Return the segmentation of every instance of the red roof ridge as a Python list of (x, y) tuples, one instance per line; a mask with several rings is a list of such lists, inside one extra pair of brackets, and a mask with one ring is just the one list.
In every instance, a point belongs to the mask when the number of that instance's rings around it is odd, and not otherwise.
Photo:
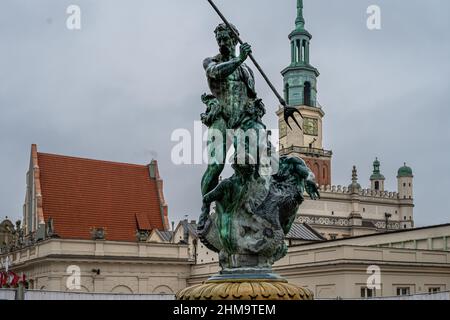
[(113, 161), (103, 160), (99, 159), (95, 159), (83, 157), (70, 156), (55, 154), (50, 153), (36, 152), (39, 154), (45, 156), (50, 156), (62, 158), (78, 160), (90, 161), (93, 162), (109, 164), (121, 165), (143, 168), (148, 167), (148, 165), (132, 164), (132, 163)]

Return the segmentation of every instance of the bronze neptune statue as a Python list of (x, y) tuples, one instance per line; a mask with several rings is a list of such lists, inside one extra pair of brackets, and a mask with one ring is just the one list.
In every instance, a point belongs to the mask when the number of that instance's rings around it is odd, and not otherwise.
[[(209, 153), (210, 159), (208, 168), (202, 179), (203, 209), (199, 220), (198, 231), (202, 242), (209, 248), (218, 253), (222, 274), (263, 273), (270, 273), (272, 264), (283, 257), (288, 252), (284, 239), (294, 220), (299, 206), (304, 200), (303, 196), (306, 191), (313, 200), (319, 196), (314, 176), (302, 159), (293, 157), (281, 157), (277, 163), (277, 171), (269, 175), (262, 174), (261, 165), (260, 139), (249, 141), (240, 151), (245, 153), (243, 162), (236, 161), (238, 154), (236, 142), (245, 137), (248, 131), (256, 132), (256, 138), (268, 134), (262, 120), (265, 110), (263, 103), (257, 96), (253, 71), (244, 63), (251, 52), (251, 46), (245, 43), (241, 45), (239, 55), (235, 55), (237, 42), (233, 34), (238, 34), (237, 29), (231, 24), (232, 31), (226, 24), (221, 24), (214, 30), (220, 53), (216, 56), (205, 59), (204, 66), (208, 83), (212, 94), (204, 94), (201, 99), (206, 105), (206, 111), (201, 117), (204, 124), (214, 133), (209, 137), (221, 137), (214, 143), (213, 139), (207, 142), (215, 147)], [(224, 168), (226, 151), (231, 144), (235, 147), (232, 166), (235, 174), (219, 183), (219, 177)], [(276, 152), (269, 145), (265, 147), (269, 150), (268, 154)], [(249, 152), (250, 148), (258, 150), (256, 154)], [(215, 210), (211, 215), (211, 206), (214, 202)], [(257, 143), (256, 148), (252, 148), (251, 143)], [(224, 152), (213, 152), (218, 149)]]
[[(256, 93), (253, 70), (245, 63), (249, 57), (284, 106), (286, 123), (291, 118), (298, 124), (293, 115), (298, 109), (286, 105), (253, 57), (251, 46), (240, 39), (238, 30), (225, 19), (212, 1), (208, 0), (224, 22), (216, 27), (214, 31), (220, 54), (205, 59), (203, 65), (211, 93), (202, 95), (202, 101), (206, 106), (206, 111), (201, 116), (201, 120), (208, 128), (208, 149), (209, 163), (201, 183), (203, 203), (197, 231), (200, 239), (206, 247), (218, 253), (221, 272), (203, 283), (180, 291), (176, 297), (181, 300), (221, 299), (232, 300), (239, 299), (250, 300), (281, 299), (293, 300), (312, 299), (313, 295), (310, 291), (291, 284), (272, 271), (272, 265), (287, 254), (285, 236), (290, 230), (306, 193), (313, 199), (320, 197), (314, 175), (302, 159), (294, 157), (279, 157), (267, 138), (270, 134), (262, 120), (266, 111), (263, 103)], [(235, 174), (225, 180), (219, 179), (228, 160), (231, 164)], [(240, 50), (236, 55), (236, 47), (240, 43)]]

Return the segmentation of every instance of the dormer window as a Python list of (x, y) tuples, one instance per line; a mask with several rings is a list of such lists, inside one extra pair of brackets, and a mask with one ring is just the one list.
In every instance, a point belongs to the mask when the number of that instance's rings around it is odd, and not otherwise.
[(92, 228), (91, 233), (92, 239), (95, 240), (105, 240), (105, 234), (106, 236), (105, 229), (103, 228)]

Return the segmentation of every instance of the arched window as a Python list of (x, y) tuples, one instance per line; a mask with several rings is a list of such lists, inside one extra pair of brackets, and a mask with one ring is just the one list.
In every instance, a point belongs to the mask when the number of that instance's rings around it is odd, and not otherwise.
[(328, 168), (327, 165), (324, 165), (323, 168), (323, 179), (326, 183), (328, 176), (327, 177), (328, 172)]
[(380, 185), (379, 181), (375, 181), (375, 190), (380, 190)]
[(285, 88), (285, 99), (287, 104), (289, 105), (289, 85), (290, 84), (286, 83)]
[[(155, 294), (173, 294), (173, 290), (169, 287), (165, 285), (161, 285), (157, 287), (153, 290), (154, 295)], [(203, 263), (203, 260), (202, 261)]]
[(306, 62), (306, 40), (303, 40), (302, 43), (302, 62)]
[(311, 83), (309, 82), (305, 82), (304, 85), (304, 105), (309, 106), (311, 106)]
[(292, 41), (291, 44), (291, 62), (295, 63), (296, 61), (296, 54), (295, 41)]
[(320, 167), (318, 163), (315, 163), (313, 173), (314, 171), (315, 176), (317, 180), (320, 178)]

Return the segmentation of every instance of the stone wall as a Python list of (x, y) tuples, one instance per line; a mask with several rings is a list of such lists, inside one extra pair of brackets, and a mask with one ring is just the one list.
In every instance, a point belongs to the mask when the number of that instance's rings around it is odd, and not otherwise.
[(195, 262), (189, 254), (187, 245), (173, 244), (139, 243), (114, 242), (110, 241), (90, 241), (50, 239), (29, 247), (8, 254), (11, 260), (11, 269), (18, 274), (24, 273), (29, 281), (32, 289), (56, 291), (70, 291), (71, 278), (74, 274), (73, 270), (79, 270), (80, 280), (80, 288), (71, 291), (128, 294), (173, 294), (186, 287), (186, 280), (190, 274), (190, 265)]

